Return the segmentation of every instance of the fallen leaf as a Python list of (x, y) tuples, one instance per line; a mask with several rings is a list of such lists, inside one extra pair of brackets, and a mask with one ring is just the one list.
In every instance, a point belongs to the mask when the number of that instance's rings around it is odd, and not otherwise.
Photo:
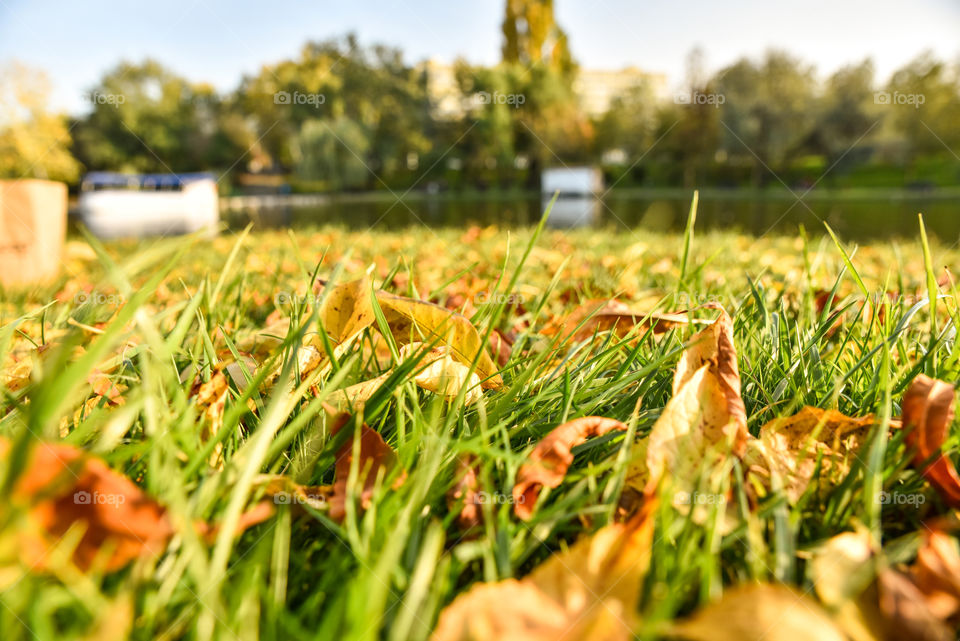
[[(417, 342), (437, 342), (448, 347), (452, 356), (463, 364), (470, 365), (477, 359), (475, 372), (482, 380), (483, 388), (496, 389), (502, 387), (502, 380), (476, 328), (463, 316), (436, 304), (375, 290), (374, 295), (385, 316), (392, 336), (401, 345)], [(345, 342), (370, 325), (377, 328), (370, 298), (367, 294), (370, 286), (366, 278), (335, 286), (328, 294), (323, 305), (321, 320), (326, 330), (336, 342)]]
[[(622, 302), (615, 299), (587, 301), (572, 312), (550, 323), (540, 332), (547, 336), (559, 335), (564, 342), (569, 341), (578, 342), (589, 339), (597, 332), (614, 331), (618, 337), (622, 337), (638, 326), (642, 328), (652, 327), (653, 333), (662, 333), (679, 326), (690, 324), (691, 320), (686, 313), (666, 313), (634, 310)], [(710, 321), (693, 320), (694, 323), (702, 323)]]
[[(402, 347), (399, 352), (401, 361), (416, 355), (420, 358), (415, 366), (412, 381), (422, 388), (450, 399), (456, 398), (463, 387), (467, 388), (464, 399), (465, 405), (470, 405), (482, 396), (481, 382), (476, 373), (471, 373), (468, 366), (452, 358), (448, 347), (442, 346), (423, 352), (423, 343), (412, 343)], [(393, 373), (392, 369), (376, 377), (335, 391), (328, 396), (331, 404), (341, 409), (353, 408), (355, 410), (361, 408)]]
[[(335, 520), (342, 520), (346, 515), (346, 503), (348, 499), (348, 482), (356, 448), (358, 470), (357, 483), (360, 488), (358, 493), (362, 509), (368, 509), (378, 482), (387, 476), (398, 463), (397, 455), (385, 442), (380, 434), (365, 424), (361, 424), (359, 443), (355, 445), (355, 436), (351, 436), (336, 452), (335, 474), (332, 494), (330, 498), (330, 517)], [(335, 436), (350, 423), (350, 416), (346, 414), (338, 414), (331, 427), (331, 436)], [(390, 486), (395, 489), (401, 486), (405, 480), (407, 473), (401, 472)]]
[(866, 440), (875, 421), (873, 416), (849, 417), (835, 410), (826, 410), (805, 406), (796, 415), (773, 419), (762, 427), (758, 439), (749, 439), (744, 460), (751, 475), (770, 488), (774, 478), (792, 503), (796, 503), (807, 489), (820, 462), (820, 480), (825, 486), (837, 483), (849, 472), (851, 460)]
[(938, 618), (955, 622), (960, 614), (960, 553), (958, 553), (957, 542), (954, 538), (941, 531), (933, 530), (926, 533), (923, 544), (918, 551), (917, 558), (911, 569), (911, 575), (915, 584), (924, 595), (924, 599), (932, 613)]
[(632, 640), (638, 621), (637, 609), (642, 581), (649, 566), (654, 525), (653, 514), (655, 503), (651, 502), (628, 522), (609, 525), (589, 536), (583, 537), (566, 550), (556, 553), (538, 566), (525, 578), (478, 584), (459, 596), (442, 611), (432, 639), (436, 641), (452, 641), (484, 639), (492, 641), (509, 640), (553, 641), (560, 639)]
[(949, 435), (949, 427), (954, 417), (954, 385), (920, 374), (912, 381), (902, 401), (902, 424), (908, 430), (906, 442), (917, 450), (913, 460), (914, 464), (921, 468), (923, 476), (937, 489), (946, 503), (956, 508), (960, 507), (960, 476), (950, 459), (941, 450)]
[(475, 327), (463, 316), (434, 304), (384, 293), (378, 291), (377, 298), (387, 320), (392, 334), (399, 343), (439, 341), (450, 348), (451, 355), (462, 363), (470, 365), (477, 359), (475, 372), (481, 378), (484, 389), (500, 389), (503, 383), (496, 366), (485, 349), (485, 345)]
[[(104, 462), (68, 445), (40, 442), (31, 449), (25, 471), (17, 481), (12, 495), (14, 501), (27, 506), (31, 529), (25, 533), (22, 548), (24, 561), (29, 567), (43, 568), (48, 559), (48, 553), (71, 528), (80, 523), (83, 532), (73, 552), (73, 561), (81, 569), (88, 569), (106, 549), (111, 552), (104, 560), (103, 570), (116, 571), (139, 556), (155, 556), (162, 552), (175, 531), (167, 516), (166, 509), (125, 477), (111, 470)], [(271, 512), (268, 506), (258, 506), (241, 517), (237, 532), (267, 518)], [(216, 533), (216, 527), (199, 521), (195, 526), (201, 535)], [(0, 459), (9, 456), (10, 442), (0, 438)]]
[(600, 436), (612, 430), (627, 430), (627, 425), (614, 419), (594, 416), (590, 416), (572, 420), (555, 428), (537, 444), (525, 463), (519, 469), (513, 490), (514, 510), (519, 519), (527, 520), (531, 517), (542, 487), (554, 488), (560, 485), (574, 457), (571, 450), (591, 437)]
[(375, 315), (372, 303), (371, 284), (369, 278), (364, 277), (360, 279), (332, 287), (324, 299), (320, 309), (320, 321), (332, 341), (337, 345), (347, 343), (367, 327), (375, 323)]
[(628, 469), (627, 485), (649, 494), (668, 470), (681, 487), (692, 482), (705, 459), (712, 454), (720, 460), (731, 454), (742, 455), (750, 437), (746, 424), (746, 413), (740, 393), (740, 380), (732, 334), (732, 321), (724, 311), (716, 322), (693, 336), (688, 347), (681, 355), (673, 380), (673, 395), (664, 408), (646, 440), (644, 456), (636, 456)]
[(478, 499), (479, 483), (475, 458), (471, 455), (465, 455), (458, 458), (456, 469), (456, 482), (447, 494), (447, 502), (451, 510), (459, 509), (457, 517), (457, 524), (463, 530), (469, 530), (480, 525), (482, 521), (482, 512)]
[(906, 574), (893, 570), (882, 571), (878, 577), (879, 604), (880, 610), (885, 619), (889, 638), (894, 639), (905, 639), (913, 641), (951, 641), (955, 639), (954, 631), (947, 625), (931, 610), (919, 588)]
[(790, 587), (773, 584), (748, 584), (726, 590), (720, 600), (712, 603), (699, 610), (690, 618), (670, 626), (670, 635), (697, 641), (846, 641), (845, 635), (814, 600)]

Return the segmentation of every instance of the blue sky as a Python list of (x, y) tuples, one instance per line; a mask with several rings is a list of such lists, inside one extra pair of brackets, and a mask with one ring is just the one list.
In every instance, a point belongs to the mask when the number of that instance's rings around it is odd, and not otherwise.
[[(244, 73), (256, 73), (261, 65), (295, 55), (307, 39), (322, 39), (355, 30), (363, 43), (381, 42), (403, 48), (409, 61), (434, 57), (448, 62), (461, 55), (476, 63), (495, 63), (499, 56), (502, 0), (342, 0), (337, 2), (185, 0), (110, 2), (58, 2), (0, 0), (0, 63), (14, 58), (48, 72), (55, 86), (54, 106), (76, 112), (83, 110), (83, 92), (120, 59), (137, 60), (152, 56), (191, 80), (210, 82), (223, 91), (233, 88)], [(821, 74), (871, 55), (881, 79), (926, 48), (948, 60), (960, 60), (960, 3), (955, 0), (895, 0), (713, 1), (657, 2), (634, 0), (556, 0), (558, 20), (569, 34), (574, 55), (585, 68), (619, 68), (627, 65), (667, 73), (672, 83), (681, 81), (686, 53), (697, 44), (704, 48), (709, 69), (720, 68), (743, 55), (756, 56), (771, 46), (783, 48), (816, 65)]]

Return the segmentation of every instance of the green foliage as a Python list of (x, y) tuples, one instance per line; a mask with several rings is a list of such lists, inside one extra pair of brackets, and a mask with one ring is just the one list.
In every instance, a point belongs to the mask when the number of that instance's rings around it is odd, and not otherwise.
[(50, 84), (45, 74), (13, 61), (0, 69), (0, 178), (16, 179), (21, 178), (36, 178), (72, 182), (76, 181), (80, 167), (69, 151), (71, 135), (63, 117), (49, 112)]

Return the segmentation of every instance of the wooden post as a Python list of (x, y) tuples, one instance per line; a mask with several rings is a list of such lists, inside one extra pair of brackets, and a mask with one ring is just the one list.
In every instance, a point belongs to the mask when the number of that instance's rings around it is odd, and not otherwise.
[(7, 285), (23, 284), (50, 279), (59, 272), (66, 231), (67, 201), (67, 189), (65, 184), (46, 180), (25, 179), (21, 180), (0, 180), (0, 283)]

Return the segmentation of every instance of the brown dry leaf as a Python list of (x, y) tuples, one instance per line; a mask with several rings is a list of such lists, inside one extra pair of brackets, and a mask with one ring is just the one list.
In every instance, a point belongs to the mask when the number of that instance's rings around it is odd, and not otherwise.
[(922, 592), (909, 576), (895, 570), (886, 570), (878, 575), (879, 604), (880, 610), (885, 619), (889, 639), (905, 639), (911, 641), (953, 641), (955, 636), (951, 628), (932, 612)]
[(673, 624), (670, 629), (670, 635), (695, 641), (846, 641), (845, 635), (814, 600), (790, 587), (773, 584), (752, 584), (735, 587), (725, 592), (720, 600), (710, 604), (699, 610), (689, 619)]
[(524, 578), (477, 584), (456, 599), (441, 612), (432, 641), (504, 640), (554, 641), (559, 638), (616, 641), (633, 639), (638, 617), (636, 611), (642, 580), (649, 566), (654, 522), (652, 515), (656, 504), (652, 501), (630, 521), (606, 526), (592, 535), (581, 538), (569, 548), (553, 555)]
[(690, 345), (681, 356), (673, 380), (673, 396), (664, 408), (646, 440), (645, 455), (634, 459), (627, 473), (627, 484), (637, 490), (651, 491), (667, 471), (681, 484), (691, 482), (701, 464), (712, 453), (721, 461), (729, 454), (741, 455), (749, 438), (746, 423), (746, 413), (740, 393), (740, 380), (730, 318), (724, 311), (717, 321), (692, 337)]
[(925, 595), (927, 603), (935, 614), (944, 619), (955, 619), (960, 613), (960, 556), (955, 539), (943, 532), (934, 530), (927, 533), (924, 544), (918, 551), (917, 558), (911, 572), (915, 583)]
[(602, 435), (612, 430), (627, 430), (627, 425), (614, 419), (595, 416), (590, 416), (572, 420), (555, 428), (539, 442), (529, 456), (529, 460), (520, 467), (513, 490), (514, 508), (516, 515), (525, 521), (531, 517), (541, 490), (544, 486), (554, 488), (560, 485), (574, 457), (571, 450), (584, 442), (589, 438)]
[[(579, 342), (591, 338), (596, 332), (615, 331), (617, 336), (622, 337), (639, 325), (643, 328), (651, 326), (654, 333), (662, 333), (676, 327), (689, 324), (691, 320), (686, 313), (665, 313), (634, 310), (622, 302), (615, 299), (587, 301), (571, 313), (553, 321), (540, 332), (547, 336), (559, 335), (562, 341)], [(710, 322), (694, 320), (694, 323)]]
[(929, 464), (922, 468), (922, 474), (939, 492), (944, 501), (955, 508), (960, 507), (960, 476), (951, 461), (941, 450), (949, 435), (949, 427), (954, 417), (954, 385), (920, 374), (912, 381), (902, 401), (902, 422), (904, 427), (911, 430), (907, 436), (907, 443), (918, 450), (913, 460), (915, 465), (922, 466), (932, 459)]
[(494, 330), (489, 337), (488, 342), (490, 348), (495, 357), (496, 362), (502, 367), (506, 366), (511, 356), (514, 342), (510, 335), (498, 330)]
[[(104, 462), (68, 445), (40, 442), (31, 450), (25, 472), (17, 481), (13, 494), (14, 501), (28, 505), (31, 528), (21, 541), (24, 561), (31, 567), (44, 568), (48, 553), (71, 528), (80, 523), (84, 530), (73, 553), (73, 561), (81, 569), (88, 569), (105, 549), (111, 551), (103, 563), (103, 570), (110, 571), (120, 569), (135, 558), (160, 554), (175, 531), (163, 507), (128, 479), (110, 469)], [(271, 512), (268, 506), (258, 506), (243, 516), (238, 527), (238, 532), (267, 518)], [(0, 458), (9, 456), (10, 442), (0, 438)], [(196, 525), (201, 534), (215, 533), (216, 528), (201, 522)]]
[(790, 501), (794, 503), (803, 495), (812, 479), (819, 458), (821, 462), (821, 481), (839, 482), (849, 472), (851, 459), (865, 442), (875, 421), (873, 416), (849, 417), (835, 410), (827, 410), (811, 407), (805, 407), (793, 416), (774, 419), (762, 426), (759, 439), (750, 439), (744, 459), (751, 475), (760, 479), (765, 486), (771, 487), (771, 481), (775, 476)]
[[(358, 446), (358, 467), (357, 484), (361, 488), (358, 493), (362, 510), (368, 508), (379, 479), (386, 477), (398, 463), (397, 454), (384, 441), (380, 434), (365, 424), (360, 427), (360, 437)], [(338, 450), (336, 456), (334, 484), (330, 502), (330, 517), (335, 520), (342, 520), (346, 515), (346, 502), (348, 498), (348, 484), (351, 466), (353, 460), (355, 436), (351, 436)], [(331, 436), (336, 436), (350, 421), (349, 414), (336, 414), (331, 429)], [(402, 471), (391, 485), (395, 490), (405, 481), (406, 473)]]

